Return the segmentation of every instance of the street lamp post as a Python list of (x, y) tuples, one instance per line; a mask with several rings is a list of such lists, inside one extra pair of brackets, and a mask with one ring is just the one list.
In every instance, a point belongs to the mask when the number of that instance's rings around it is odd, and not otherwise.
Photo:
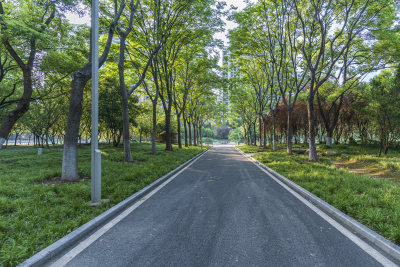
[(99, 63), (98, 52), (99, 42), (98, 44), (99, 28), (99, 0), (92, 0), (91, 15), (91, 46), (92, 54), (91, 52), (92, 72), (92, 122), (91, 145), (91, 201), (93, 205), (98, 205), (101, 201), (101, 153), (98, 148), (98, 79), (99, 73), (98, 69)]

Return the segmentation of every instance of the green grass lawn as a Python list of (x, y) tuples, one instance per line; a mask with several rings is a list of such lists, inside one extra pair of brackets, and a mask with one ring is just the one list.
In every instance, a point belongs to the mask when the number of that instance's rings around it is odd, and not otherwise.
[[(255, 154), (253, 157), (260, 161), (337, 208), (385, 237), (400, 246), (400, 183), (385, 179), (377, 179), (367, 175), (354, 173), (349, 169), (339, 167), (333, 163), (344, 157), (345, 160), (356, 159), (374, 162), (382, 165), (382, 169), (392, 169), (392, 172), (397, 173), (397, 169), (390, 166), (392, 164), (398, 164), (400, 159), (400, 155), (399, 151), (393, 150), (385, 157), (379, 158), (375, 157), (377, 150), (373, 147), (351, 146), (337, 145), (332, 150), (320, 145), (319, 149), (321, 152), (330, 150), (348, 154), (344, 156), (321, 156), (320, 162), (316, 163), (309, 162), (307, 156), (303, 155), (299, 155), (287, 156), (285, 151), (282, 146), (278, 152), (264, 152)], [(247, 153), (251, 153), (258, 149), (247, 146), (237, 146), (243, 151)], [(393, 162), (388, 164), (390, 165), (385, 167), (385, 162)]]
[[(323, 155), (320, 157), (330, 159), (332, 163), (341, 168), (344, 168), (354, 173), (364, 174), (375, 178), (384, 179), (400, 182), (400, 149), (389, 149), (389, 153), (380, 157), (377, 156), (378, 152), (378, 147), (375, 145), (336, 145), (332, 148), (330, 148), (325, 145), (317, 145), (317, 149), (320, 154), (329, 151), (334, 151), (340, 153), (337, 155)], [(261, 147), (241, 145), (240, 146), (236, 146), (246, 153), (255, 153), (271, 151), (270, 145), (265, 150)], [(294, 144), (293, 147), (294, 152), (307, 150), (309, 148), (302, 144)], [(286, 144), (278, 144), (278, 151), (286, 151)]]
[(110, 202), (97, 208), (87, 206), (90, 199), (90, 146), (81, 146), (79, 150), (79, 174), (83, 178), (80, 182), (69, 184), (57, 182), (61, 174), (62, 148), (44, 149), (43, 154), (37, 156), (37, 148), (9, 148), (0, 150), (0, 266), (12, 266), (20, 263), (34, 254), (98, 215), (131, 195), (191, 158), (201, 151), (200, 147), (192, 147), (179, 150), (175, 145), (173, 152), (164, 151), (165, 145), (157, 145), (158, 156), (150, 155), (151, 145), (134, 143), (132, 149), (135, 164), (127, 164), (123, 162), (124, 156), (122, 147), (117, 148), (107, 145), (101, 145), (102, 155), (102, 198), (110, 199)]

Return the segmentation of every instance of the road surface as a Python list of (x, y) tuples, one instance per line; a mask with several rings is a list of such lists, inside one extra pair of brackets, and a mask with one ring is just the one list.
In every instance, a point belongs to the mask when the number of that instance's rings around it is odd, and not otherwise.
[(214, 147), (116, 224), (99, 236), (91, 238), (57, 261), (53, 262), (54, 266), (200, 266), (382, 266), (377, 260), (349, 239), (280, 185), (233, 147), (221, 146)]

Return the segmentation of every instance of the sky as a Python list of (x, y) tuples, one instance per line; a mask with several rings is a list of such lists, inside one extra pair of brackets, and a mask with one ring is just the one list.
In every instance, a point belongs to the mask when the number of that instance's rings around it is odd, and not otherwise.
[[(226, 46), (228, 45), (228, 36), (227, 38), (228, 31), (236, 27), (236, 23), (227, 20), (227, 18), (223, 18), (224, 22), (226, 23), (225, 30), (224, 32), (220, 32), (216, 34), (215, 33), (215, 38), (223, 40)], [(225, 0), (225, 1), (227, 4), (226, 8), (229, 8), (230, 6), (234, 6), (238, 8), (237, 11), (241, 11), (242, 9), (246, 7), (246, 2), (245, 4), (244, 0)]]

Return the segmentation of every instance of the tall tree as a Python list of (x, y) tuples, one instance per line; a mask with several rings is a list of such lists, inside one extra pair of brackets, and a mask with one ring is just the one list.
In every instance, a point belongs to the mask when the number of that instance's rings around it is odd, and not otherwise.
[(382, 152), (386, 155), (390, 146), (400, 135), (400, 68), (398, 68), (396, 73), (389, 71), (385, 71), (373, 79), (368, 86), (361, 86), (357, 92), (367, 105), (365, 107), (361, 107), (362, 115), (368, 120), (372, 121), (373, 130), (379, 139), (379, 149), (378, 156), (382, 156)]
[[(124, 146), (125, 162), (133, 162), (130, 146), (130, 135), (129, 126), (130, 122), (129, 115), (129, 98), (134, 92), (142, 83), (146, 77), (147, 71), (153, 58), (158, 52), (162, 45), (162, 42), (160, 42), (151, 50), (150, 54), (147, 59), (147, 62), (142, 70), (136, 63), (135, 65), (139, 72), (138, 79), (134, 84), (128, 91), (126, 90), (125, 73), (125, 62), (126, 41), (128, 36), (132, 30), (133, 26), (134, 18), (136, 12), (139, 5), (139, 0), (137, 0), (135, 4), (133, 0), (130, 3), (130, 12), (129, 19), (125, 30), (121, 24), (118, 28), (118, 32), (120, 37), (119, 43), (120, 45), (119, 60), (118, 64), (119, 74), (120, 91), (122, 100), (122, 107), (123, 129), (123, 142)], [(138, 16), (144, 15), (143, 12), (139, 12)], [(143, 29), (138, 27), (137, 31)], [(143, 17), (137, 20), (144, 19)]]
[[(78, 171), (77, 152), (77, 144), (79, 133), (80, 120), (82, 115), (83, 93), (85, 87), (87, 83), (91, 78), (92, 73), (91, 72), (92, 63), (90, 59), (84, 67), (74, 72), (72, 76), (70, 101), (68, 119), (64, 141), (64, 145), (62, 167), (62, 179), (65, 180), (71, 181), (79, 179)], [(107, 35), (107, 39), (101, 55), (99, 59), (99, 67), (101, 67), (105, 62), (108, 56), (111, 46), (115, 29), (126, 4), (125, 0), (120, 1), (114, 0), (113, 3), (113, 10), (110, 15), (107, 9), (102, 8), (107, 18), (103, 18), (106, 20), (110, 19), (111, 21), (107, 28), (108, 32)]]
[[(18, 3), (12, 2), (5, 3), (1, 0), (0, 5), (0, 19), (1, 41), (7, 51), (21, 70), (23, 78), (23, 93), (16, 105), (12, 110), (8, 112), (2, 122), (0, 128), (0, 149), (17, 121), (24, 115), (29, 108), (34, 88), (32, 78), (34, 69), (34, 65), (38, 52), (42, 51), (40, 42), (45, 40), (49, 36), (49, 31), (51, 31), (52, 23), (55, 19), (57, 13), (69, 8), (68, 3), (53, 1), (19, 1)], [(17, 3), (17, 7), (13, 6)]]
[(379, 22), (379, 15), (382, 10), (391, 5), (393, 1), (369, 0), (332, 0), (327, 2), (322, 0), (315, 1), (301, 0), (291, 0), (296, 15), (300, 22), (300, 29), (302, 33), (300, 41), (296, 43), (297, 48), (301, 53), (310, 76), (310, 83), (308, 87), (307, 105), (308, 109), (309, 139), (309, 161), (318, 161), (315, 139), (316, 135), (316, 119), (314, 107), (314, 102), (315, 96), (319, 89), (330, 77), (346, 49), (354, 43), (357, 37), (363, 36), (369, 36), (372, 30), (377, 29)]

